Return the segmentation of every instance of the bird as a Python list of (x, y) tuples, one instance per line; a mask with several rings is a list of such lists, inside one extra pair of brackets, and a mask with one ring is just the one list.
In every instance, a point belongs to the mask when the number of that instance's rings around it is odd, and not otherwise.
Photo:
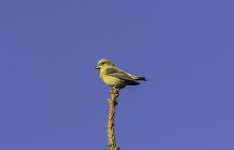
[(113, 89), (119, 90), (127, 86), (128, 85), (139, 85), (140, 83), (136, 81), (141, 80), (147, 81), (146, 80), (146, 78), (142, 76), (138, 76), (128, 73), (125, 71), (118, 68), (113, 64), (111, 60), (103, 58), (100, 60), (99, 60), (95, 68), (100, 70), (100, 78), (103, 80), (105, 84), (109, 86)]

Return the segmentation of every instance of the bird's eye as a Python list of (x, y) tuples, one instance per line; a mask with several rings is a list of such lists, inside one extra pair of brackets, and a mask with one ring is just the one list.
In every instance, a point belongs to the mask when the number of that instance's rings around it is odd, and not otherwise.
[(100, 64), (102, 65), (106, 63), (104, 63), (104, 62)]

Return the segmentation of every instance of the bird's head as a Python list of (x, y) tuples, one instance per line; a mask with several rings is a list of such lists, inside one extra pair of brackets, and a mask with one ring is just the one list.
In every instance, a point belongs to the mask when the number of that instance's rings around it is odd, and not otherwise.
[(100, 60), (99, 61), (96, 66), (96, 67), (94, 68), (99, 69), (105, 66), (113, 66), (115, 65), (111, 62), (112, 61), (104, 58)]

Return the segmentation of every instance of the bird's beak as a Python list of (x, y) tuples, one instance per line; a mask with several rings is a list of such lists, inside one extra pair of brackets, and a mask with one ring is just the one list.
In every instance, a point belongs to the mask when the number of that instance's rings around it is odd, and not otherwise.
[(100, 69), (100, 66), (96, 66), (95, 69)]

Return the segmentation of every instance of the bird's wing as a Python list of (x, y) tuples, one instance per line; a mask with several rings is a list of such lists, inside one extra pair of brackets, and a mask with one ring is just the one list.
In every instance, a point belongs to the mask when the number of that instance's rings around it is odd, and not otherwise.
[(106, 75), (112, 76), (123, 80), (134, 81), (134, 79), (129, 76), (127, 72), (126, 74), (126, 72), (115, 67), (110, 67), (112, 68), (107, 68), (106, 71)]

